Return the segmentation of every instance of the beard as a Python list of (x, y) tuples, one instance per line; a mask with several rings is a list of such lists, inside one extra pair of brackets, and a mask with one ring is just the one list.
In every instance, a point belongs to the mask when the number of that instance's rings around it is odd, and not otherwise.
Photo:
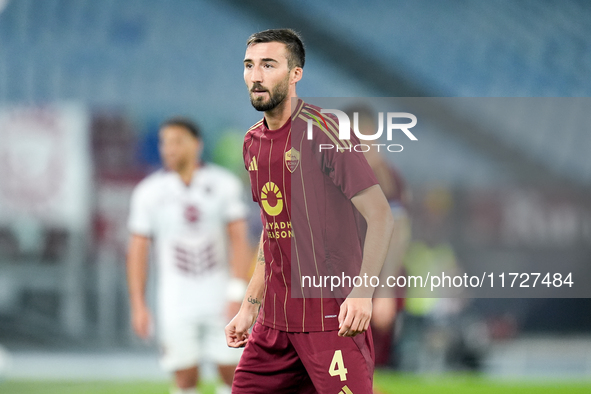
[(286, 98), (288, 94), (289, 80), (289, 74), (284, 80), (280, 82), (271, 90), (267, 90), (269, 97), (266, 102), (262, 96), (254, 97), (253, 94), (253, 89), (257, 88), (260, 89), (264, 89), (261, 84), (255, 83), (250, 91), (250, 100), (252, 105), (256, 110), (261, 111), (268, 111), (272, 110), (282, 103)]

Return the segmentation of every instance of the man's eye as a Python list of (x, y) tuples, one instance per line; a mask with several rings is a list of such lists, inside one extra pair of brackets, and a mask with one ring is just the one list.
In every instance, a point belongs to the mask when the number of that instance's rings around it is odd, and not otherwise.
[(245, 68), (248, 69), (252, 68), (252, 64), (247, 64), (246, 63)]
[(265, 64), (264, 67), (267, 68), (271, 68), (274, 67), (270, 64)]

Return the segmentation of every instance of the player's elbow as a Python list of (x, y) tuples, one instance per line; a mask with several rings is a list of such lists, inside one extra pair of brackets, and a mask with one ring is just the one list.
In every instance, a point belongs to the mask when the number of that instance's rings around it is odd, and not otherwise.
[(389, 204), (382, 191), (379, 185), (374, 185), (355, 195), (352, 200), (353, 203), (365, 219), (369, 227), (374, 227), (390, 237), (394, 228), (394, 219)]

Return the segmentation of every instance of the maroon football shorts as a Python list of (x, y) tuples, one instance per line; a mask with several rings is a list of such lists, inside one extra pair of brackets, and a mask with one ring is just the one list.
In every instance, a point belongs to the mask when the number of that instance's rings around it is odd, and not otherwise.
[(286, 332), (264, 326), (256, 322), (235, 373), (232, 389), (232, 394), (269, 394), (273, 393), (289, 394), (372, 394), (374, 364), (374, 352), (371, 332), (366, 332), (353, 337), (339, 337), (336, 331), (314, 332)]

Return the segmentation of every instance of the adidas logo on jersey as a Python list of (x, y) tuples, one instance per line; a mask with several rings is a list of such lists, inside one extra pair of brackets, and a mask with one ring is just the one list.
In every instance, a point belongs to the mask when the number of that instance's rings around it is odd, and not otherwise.
[(253, 157), (249, 165), (248, 170), (251, 171), (257, 171), (258, 169), (257, 161), (255, 157), (257, 156)]

